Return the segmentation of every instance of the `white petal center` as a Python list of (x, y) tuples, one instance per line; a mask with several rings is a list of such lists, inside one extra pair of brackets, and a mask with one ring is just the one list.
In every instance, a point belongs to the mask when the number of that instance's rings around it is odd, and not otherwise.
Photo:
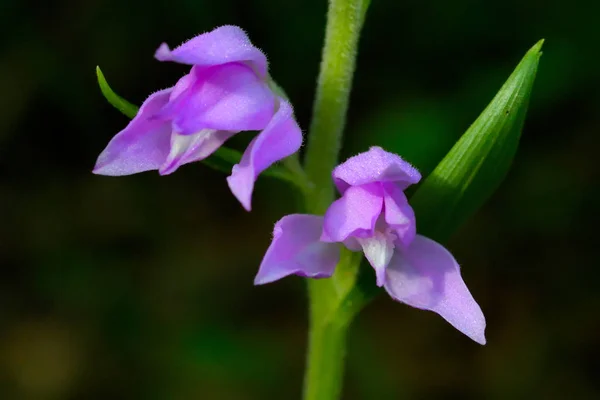
[(394, 252), (396, 236), (390, 232), (386, 232), (376, 231), (372, 237), (366, 238), (357, 238), (357, 240), (360, 244), (366, 257), (374, 268), (378, 270), (384, 269), (389, 264)]
[(205, 143), (218, 131), (211, 129), (204, 129), (192, 135), (183, 135), (173, 132), (171, 136), (171, 145), (170, 152), (164, 164), (160, 169), (161, 174), (170, 174), (181, 165), (192, 161), (202, 159), (209, 155), (215, 148), (206, 148)]
[(183, 135), (175, 133), (173, 134), (171, 142), (171, 150), (169, 156), (169, 161), (180, 157), (184, 157), (193, 152), (207, 139), (217, 130), (204, 129), (192, 135)]

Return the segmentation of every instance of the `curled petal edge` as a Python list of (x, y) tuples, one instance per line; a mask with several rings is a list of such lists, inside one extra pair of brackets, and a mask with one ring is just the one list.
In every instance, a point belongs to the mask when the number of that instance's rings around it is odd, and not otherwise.
[(297, 152), (302, 144), (302, 133), (294, 118), (292, 106), (286, 99), (279, 98), (278, 109), (266, 128), (253, 139), (245, 151), (239, 164), (233, 165), (232, 174), (226, 179), (233, 194), (247, 211), (251, 211), (251, 200), (254, 184), (259, 174), (276, 162)]

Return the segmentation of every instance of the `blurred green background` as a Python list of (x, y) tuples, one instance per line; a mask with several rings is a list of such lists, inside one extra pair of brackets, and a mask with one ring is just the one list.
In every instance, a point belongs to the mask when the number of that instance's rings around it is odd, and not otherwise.
[[(153, 53), (162, 40), (174, 45), (223, 23), (241, 25), (270, 58), (272, 75), (288, 92), (303, 130), (308, 127), (325, 21), (326, 1), (158, 0), (153, 2), (105, 0), (43, 2), (0, 0), (0, 266), (0, 399), (300, 399), (306, 338), (306, 310), (303, 280), (294, 277), (261, 288), (251, 284), (275, 221), (291, 209), (295, 195), (286, 184), (263, 178), (257, 183), (253, 213), (246, 213), (230, 194), (223, 175), (198, 164), (188, 165), (167, 178), (151, 172), (118, 179), (90, 174), (96, 158), (112, 136), (125, 126), (128, 120), (104, 101), (97, 86), (94, 69), (99, 64), (114, 90), (138, 105), (152, 92), (172, 85), (188, 67), (153, 60)], [(462, 265), (463, 276), (487, 316), (487, 347), (478, 346), (432, 313), (420, 312), (381, 296), (361, 313), (350, 333), (345, 399), (600, 399), (600, 265), (597, 253), (600, 105), (598, 2), (570, 1), (372, 0), (361, 44), (343, 157), (377, 144), (406, 157), (426, 173), (434, 167), (429, 160), (441, 158), (489, 102), (529, 47), (542, 37), (546, 41), (522, 142), (511, 172), (494, 197), (447, 244)]]

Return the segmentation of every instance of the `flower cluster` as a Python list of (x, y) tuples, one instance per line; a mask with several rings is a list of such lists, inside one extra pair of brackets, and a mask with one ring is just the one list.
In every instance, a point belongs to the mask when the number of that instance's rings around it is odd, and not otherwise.
[(334, 182), (342, 197), (331, 204), (324, 216), (296, 214), (286, 216), (276, 223), (272, 242), (264, 257), (255, 280), (256, 284), (268, 283), (292, 274), (315, 278), (330, 277), (339, 261), (341, 245), (352, 251), (362, 251), (375, 271), (378, 286), (383, 286), (393, 299), (417, 308), (434, 311), (456, 328), (480, 344), (485, 344), (485, 317), (464, 283), (457, 262), (448, 250), (438, 243), (416, 233), (415, 215), (404, 193), (407, 187), (418, 182), (421, 177), (418, 171), (401, 158), (378, 147), (373, 147), (368, 151), (353, 157), (337, 167), (333, 172)]
[[(171, 51), (165, 43), (159, 47), (154, 56), (161, 61), (171, 61), (192, 65), (191, 70), (172, 87), (152, 94), (143, 104), (134, 119), (113, 138), (99, 157), (94, 170), (96, 174), (119, 176), (157, 169), (161, 175), (172, 173), (181, 165), (204, 159), (214, 152), (227, 140), (241, 131), (261, 131), (247, 147), (239, 164), (235, 165), (227, 181), (232, 192), (246, 209), (250, 210), (253, 187), (258, 175), (274, 163), (298, 151), (302, 143), (302, 133), (294, 118), (291, 105), (269, 87), (266, 56), (251, 44), (245, 33), (238, 27), (224, 26), (193, 38)], [(368, 151), (351, 158), (333, 170), (333, 179), (341, 197), (330, 205), (324, 216), (297, 214), (285, 216), (275, 226), (273, 240), (265, 255), (255, 280), (255, 284), (265, 284), (293, 274), (313, 278), (324, 278), (332, 275), (339, 261), (341, 245), (352, 251), (362, 251), (374, 269), (378, 286), (383, 287), (393, 299), (417, 308), (434, 311), (460, 331), (479, 343), (484, 344), (485, 318), (461, 277), (459, 266), (448, 250), (434, 241), (416, 233), (415, 215), (404, 193), (408, 186), (418, 183), (421, 178), (420, 173), (403, 159), (374, 146)]]
[(161, 175), (171, 174), (181, 165), (204, 159), (213, 153), (227, 140), (241, 131), (261, 131), (249, 144), (239, 164), (233, 167), (232, 174), (226, 179), (233, 194), (248, 211), (251, 207), (251, 197), (255, 181), (258, 175), (275, 162), (295, 153), (302, 145), (302, 133), (293, 116), (292, 108), (287, 100), (277, 95), (268, 85), (268, 66), (266, 57), (259, 49), (253, 46), (244, 32), (236, 26), (225, 26), (195, 37), (171, 51), (165, 43), (161, 45), (154, 56), (161, 61), (171, 61), (192, 65), (190, 72), (184, 76), (172, 87), (152, 94), (143, 104), (138, 113), (128, 126), (116, 135), (100, 155), (93, 172), (102, 175), (122, 176), (157, 169)]

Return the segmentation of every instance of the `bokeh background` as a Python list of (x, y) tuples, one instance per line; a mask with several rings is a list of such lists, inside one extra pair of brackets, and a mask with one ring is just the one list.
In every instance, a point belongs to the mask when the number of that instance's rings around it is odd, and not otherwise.
[[(246, 213), (228, 191), (223, 175), (198, 164), (185, 166), (167, 178), (152, 172), (121, 178), (95, 176), (90, 172), (101, 149), (128, 121), (101, 97), (93, 70), (100, 65), (114, 90), (138, 105), (152, 92), (171, 85), (187, 71), (185, 66), (154, 61), (153, 52), (163, 40), (173, 45), (221, 24), (239, 24), (269, 57), (273, 77), (288, 91), (303, 129), (308, 127), (325, 21), (326, 1), (160, 0), (60, 0), (49, 2), (2, 0), (0, 6), (0, 268), (0, 399), (300, 399), (306, 338), (306, 310), (303, 280), (294, 277), (258, 289), (251, 284), (262, 254), (269, 243), (273, 222), (292, 209), (295, 194), (287, 185), (262, 177), (257, 185), (253, 213)], [(546, 41), (521, 145), (510, 174), (494, 196), (447, 244), (462, 265), (463, 276), (488, 318), (488, 344), (481, 348), (433, 314), (415, 310), (380, 296), (361, 313), (350, 333), (345, 399), (600, 399), (600, 309), (598, 241), (600, 98), (598, 3), (582, 1), (372, 0), (362, 39), (343, 157), (379, 144), (406, 157), (427, 173), (434, 167), (429, 160), (441, 158), (489, 102), (529, 47), (543, 37)], [(232, 143), (241, 147), (249, 135)]]

